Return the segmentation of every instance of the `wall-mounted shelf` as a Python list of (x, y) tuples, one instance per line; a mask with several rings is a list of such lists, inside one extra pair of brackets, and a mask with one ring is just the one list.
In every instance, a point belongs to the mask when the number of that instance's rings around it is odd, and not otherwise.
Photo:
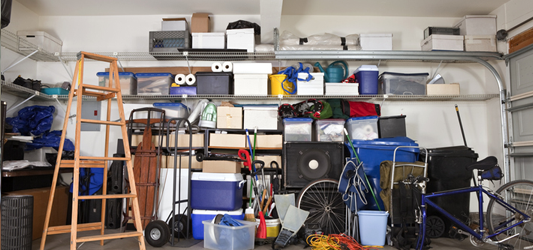
[(32, 55), (28, 57), (36, 61), (51, 62), (60, 62), (59, 57), (53, 52), (46, 51), (32, 43), (24, 39), (19, 37), (15, 34), (4, 29), (1, 29), (1, 46), (6, 48), (23, 56), (27, 56)]
[[(177, 49), (176, 52), (151, 52), (153, 53), (145, 52), (95, 52), (93, 53), (112, 57), (116, 57), (121, 61), (147, 61), (170, 60), (184, 60), (207, 61), (229, 61), (258, 60), (262, 61), (269, 60), (276, 60), (274, 53), (260, 53), (232, 52), (179, 52)], [(77, 61), (77, 52), (63, 52), (60, 57), (64, 61)]]
[(54, 96), (48, 95), (38, 91), (34, 90), (18, 85), (2, 81), (1, 85), (2, 87), (2, 93), (6, 92), (19, 97), (26, 98), (30, 97), (34, 95), (36, 95), (33, 97), (35, 101), (52, 101), (57, 98), (58, 100), (60, 96)]

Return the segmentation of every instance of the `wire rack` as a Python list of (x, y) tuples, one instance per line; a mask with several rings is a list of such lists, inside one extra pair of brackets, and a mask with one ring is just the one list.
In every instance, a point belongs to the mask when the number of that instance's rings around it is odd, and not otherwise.
[(55, 53), (46, 51), (34, 44), (24, 39), (9, 31), (2, 29), (1, 32), (1, 46), (6, 48), (21, 55), (26, 56), (31, 54), (36, 51), (36, 53), (30, 56), (30, 58), (36, 61), (52, 62), (56, 62), (60, 61), (58, 56)]

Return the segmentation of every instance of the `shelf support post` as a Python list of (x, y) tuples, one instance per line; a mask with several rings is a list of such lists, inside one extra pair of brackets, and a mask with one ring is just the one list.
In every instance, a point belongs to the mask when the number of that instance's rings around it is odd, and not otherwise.
[(35, 98), (36, 94), (33, 94), (33, 95), (24, 100), (17, 104), (9, 108), (6, 112), (7, 113), (11, 112), (12, 111), (18, 107), (22, 105), (33, 98), (34, 96)]

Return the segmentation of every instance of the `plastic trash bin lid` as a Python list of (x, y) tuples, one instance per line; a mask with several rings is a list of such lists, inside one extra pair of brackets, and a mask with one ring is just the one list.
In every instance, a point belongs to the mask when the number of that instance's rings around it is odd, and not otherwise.
[[(413, 140), (407, 137), (394, 137), (392, 138), (382, 138), (371, 140), (351, 140), (355, 148), (379, 149), (388, 150), (393, 150), (399, 146), (418, 146), (418, 144)], [(398, 150), (414, 152), (419, 152), (419, 148), (402, 148)], [(350, 147), (349, 143), (345, 143)]]

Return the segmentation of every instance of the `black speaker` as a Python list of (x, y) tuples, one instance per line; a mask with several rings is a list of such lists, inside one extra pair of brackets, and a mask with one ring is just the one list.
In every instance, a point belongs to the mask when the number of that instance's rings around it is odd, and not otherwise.
[(344, 146), (342, 142), (286, 142), (284, 145), (284, 182), (286, 188), (302, 188), (311, 181), (323, 178), (330, 178), (338, 180), (344, 166)]

